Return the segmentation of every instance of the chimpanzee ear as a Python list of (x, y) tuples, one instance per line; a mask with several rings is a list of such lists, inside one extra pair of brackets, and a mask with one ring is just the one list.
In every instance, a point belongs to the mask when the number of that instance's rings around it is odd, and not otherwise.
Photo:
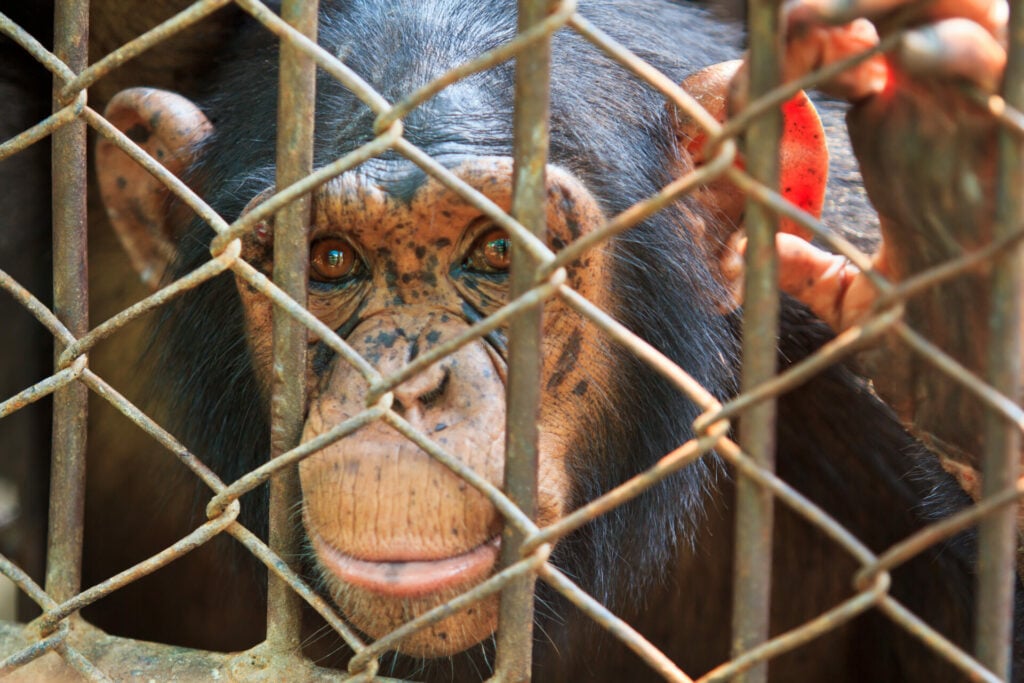
[[(814, 106), (802, 90), (782, 107), (784, 122), (780, 148), (780, 192), (791, 202), (816, 217), (821, 215), (827, 182), (829, 157), (824, 129)], [(683, 82), (682, 87), (721, 122), (727, 118), (730, 85), (742, 63), (741, 59), (714, 65), (692, 75)], [(697, 196), (724, 220), (726, 225), (740, 225), (746, 199), (733, 184), (721, 179), (702, 189)], [(707, 136), (691, 118), (680, 114), (677, 118), (677, 137), (697, 166), (704, 162), (704, 146)], [(779, 230), (809, 239), (807, 231), (792, 221), (781, 220)]]
[[(101, 137), (96, 150), (98, 179), (101, 195), (111, 222), (141, 279), (152, 288), (157, 287), (177, 250), (169, 214), (170, 190), (109, 140)], [(213, 131), (212, 125), (198, 107), (186, 98), (168, 91), (144, 88), (132, 88), (118, 93), (108, 104), (104, 115), (108, 120), (172, 173), (179, 176), (194, 161), (197, 145)]]

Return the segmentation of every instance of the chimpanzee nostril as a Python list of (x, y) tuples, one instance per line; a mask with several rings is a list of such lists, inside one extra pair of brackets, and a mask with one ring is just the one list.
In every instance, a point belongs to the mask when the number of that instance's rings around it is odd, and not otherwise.
[(434, 366), (423, 373), (405, 382), (394, 390), (394, 408), (399, 414), (406, 415), (412, 409), (424, 410), (438, 403), (446, 393), (450, 377), (450, 369), (446, 366), (440, 367)]
[(419, 402), (423, 408), (428, 408), (442, 398), (447, 388), (449, 381), (450, 373), (449, 368), (443, 368), (440, 380), (434, 388), (427, 391), (419, 397)]

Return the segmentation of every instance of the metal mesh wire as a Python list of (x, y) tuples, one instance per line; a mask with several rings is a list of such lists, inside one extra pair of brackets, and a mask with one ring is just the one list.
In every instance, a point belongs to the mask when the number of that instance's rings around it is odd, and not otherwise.
[[(808, 88), (852, 64), (838, 64), (781, 87), (770, 87), (738, 117), (720, 125), (684, 91), (578, 14), (574, 2), (535, 3), (543, 18), (508, 43), (449, 72), (397, 102), (388, 102), (348, 67), (256, 0), (234, 1), (292, 49), (289, 58), (301, 67), (312, 64), (339, 81), (377, 114), (374, 140), (313, 173), (308, 160), (292, 163), (289, 179), (275, 195), (231, 224), (215, 213), (202, 199), (88, 105), (85, 90), (130, 59), (230, 4), (230, 0), (203, 0), (92, 64), (67, 49), (88, 8), (88, 2), (65, 3), (57, 19), (57, 46), (53, 54), (1, 13), (0, 30), (47, 68), (60, 85), (56, 113), (0, 145), (0, 161), (52, 136), (68, 177), (56, 179), (55, 203), (64, 207), (54, 220), (68, 244), (55, 246), (55, 279), (76, 295), (49, 307), (0, 270), (0, 286), (26, 308), (54, 337), (61, 352), (52, 375), (0, 403), (0, 419), (50, 394), (57, 407), (54, 429), (67, 435), (53, 471), (56, 504), (51, 510), (50, 564), (46, 591), (10, 560), (0, 556), (0, 570), (44, 610), (32, 624), (2, 626), (0, 678), (53, 651), (89, 681), (118, 678), (154, 652), (148, 672), (218, 672), (231, 665), (234, 677), (277, 670), (315, 680), (338, 674), (293, 661), (298, 601), (309, 603), (353, 650), (347, 680), (368, 680), (376, 675), (378, 658), (404, 637), (485, 596), (506, 590), (503, 604), (531, 604), (534, 579), (545, 582), (622, 641), (666, 681), (691, 681), (686, 672), (547, 561), (551, 546), (561, 538), (644, 491), (714, 449), (749, 484), (754, 500), (788, 506), (858, 561), (854, 595), (805, 624), (769, 639), (757, 638), (740, 654), (698, 680), (725, 680), (806, 643), (872, 609), (897, 622), (975, 680), (1000, 680), (990, 670), (917, 618), (889, 593), (889, 572), (918, 553), (1016, 502), (1024, 492), (1024, 484), (1006, 487), (972, 507), (928, 527), (878, 555), (731, 438), (729, 420), (784, 393), (884, 333), (893, 333), (996, 413), (1019, 428), (1024, 422), (1020, 407), (945, 354), (902, 320), (902, 303), (912, 295), (992, 258), (1020, 233), (898, 284), (872, 274), (884, 301), (875, 314), (781, 374), (758, 378), (724, 405), (690, 375), (566, 284), (563, 268), (580, 255), (631, 228), (676, 199), (721, 176), (727, 177), (769, 212), (793, 220), (856, 265), (870, 271), (868, 257), (735, 164), (737, 136), (801, 88)], [(392, 389), (441, 358), (505, 324), (528, 325), (543, 303), (556, 298), (659, 373), (702, 410), (693, 439), (663, 457), (654, 466), (545, 528), (539, 528), (511, 497), (462, 464), (458, 458), (412, 426), (392, 406)], [(664, 95), (666, 101), (694, 118), (719, 145), (714, 158), (555, 254), (535, 235), (527, 217), (513, 218), (403, 137), (402, 118), (454, 82), (512, 58), (541, 52), (553, 32), (564, 29), (577, 33)], [(461, 196), (508, 233), (535, 265), (532, 285), (463, 334), (422, 355), (393, 376), (384, 376), (277, 284), (240, 258), (240, 236), (330, 179), (388, 150), (397, 152)], [(286, 516), (296, 494), (286, 488), (273, 494), (271, 518), (283, 521), (269, 546), (238, 522), (241, 495), (296, 470), (299, 461), (376, 420), (390, 425), (486, 496), (521, 540), (520, 559), (460, 597), (417, 618), (376, 642), (364, 642), (322, 597), (283, 560), (296, 542)], [(100, 342), (138, 318), (227, 270), (246, 282), (293, 322), (291, 334), (304, 341), (308, 329), (371, 384), (369, 407), (310, 443), (275, 445), (275, 458), (235, 481), (222, 481), (200, 458), (88, 367), (88, 353)], [(217, 232), (208, 263), (92, 328), (81, 317), (85, 275), (80, 261), (61, 257), (84, 249), (84, 203), (59, 199), (85, 195), (85, 128), (113, 142), (167, 186)], [(211, 491), (206, 523), (155, 556), (83, 591), (78, 585), (84, 456), (84, 405), (89, 391), (108, 402), (189, 468)], [(248, 654), (243, 667), (227, 655), (177, 649), (172, 651), (68, 627), (77, 611), (183, 556), (221, 533), (232, 536), (268, 567), (283, 591), (271, 602), (267, 643)], [(529, 637), (499, 640), (498, 679), (516, 680), (515, 668), (529, 672)], [(1020, 112), (985, 99), (1008, 131), (1022, 132)], [(309, 116), (311, 101), (298, 83), (293, 124)], [(774, 358), (773, 334), (760, 345)], [(877, 50), (890, 49), (899, 35), (886, 38)], [(517, 160), (522, 167), (536, 151), (526, 151)], [(279, 350), (281, 362), (289, 362), (286, 343)], [(296, 415), (275, 417), (295, 427)], [(739, 554), (757, 566), (757, 555)], [(774, 14), (772, 3), (760, 3), (762, 9)], [(522, 124), (537, 126), (542, 114)], [(301, 11), (290, 20), (301, 25)]]

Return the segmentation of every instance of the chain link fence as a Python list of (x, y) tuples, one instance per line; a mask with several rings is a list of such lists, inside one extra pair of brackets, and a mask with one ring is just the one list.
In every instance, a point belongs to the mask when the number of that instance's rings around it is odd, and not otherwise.
[[(89, 1), (58, 2), (53, 53), (2, 13), (0, 31), (53, 74), (57, 104), (48, 118), (0, 143), (0, 160), (53, 140), (54, 302), (48, 306), (2, 270), (0, 286), (53, 335), (58, 351), (53, 374), (0, 403), (0, 419), (52, 394), (54, 411), (46, 587), (1, 555), (0, 571), (43, 610), (31, 624), (0, 623), (0, 676), (100, 680), (378, 680), (378, 660), (404, 638), (489, 595), (502, 593), (495, 681), (530, 677), (534, 584), (539, 578), (628, 646), (651, 668), (637, 678), (692, 681), (690, 675), (548, 561), (553, 544), (714, 450), (737, 473), (740, 534), (734, 570), (746, 578), (736, 599), (736, 656), (697, 680), (762, 680), (764, 662), (802, 646), (872, 609), (895, 621), (974, 680), (996, 681), (1010, 656), (1004, 635), (1011, 610), (996, 597), (991, 626), (981, 622), (977, 660), (919, 619), (888, 592), (890, 572), (920, 552), (976, 524), (993, 524), (997, 534), (982, 534), (981, 557), (997, 558), (982, 569), (981, 598), (1010, 584), (1016, 550), (1000, 528), (1016, 524), (1014, 505), (1024, 491), (1014, 478), (987, 478), (985, 499), (877, 554), (772, 470), (773, 399), (884, 334), (893, 333), (1018, 432), (1024, 421), (1019, 405), (932, 344), (903, 320), (903, 303), (917, 293), (999, 258), (1021, 234), (1016, 218), (993, 244), (896, 284), (873, 272), (868, 257), (770, 188), (777, 141), (769, 115), (802, 88), (810, 88), (864, 59), (865, 55), (780, 86), (772, 70), (751, 74), (751, 102), (741, 115), (721, 125), (680, 87), (590, 23), (573, 2), (521, 1), (521, 32), (515, 39), (460, 66), (395, 103), (386, 100), (338, 58), (316, 45), (316, 2), (285, 2), (281, 17), (256, 0), (203, 0), (90, 65), (82, 37), (87, 34)], [(775, 372), (778, 297), (772, 258), (752, 257), (748, 265), (745, 374), (741, 393), (724, 404), (651, 345), (566, 284), (564, 268), (573, 260), (638, 224), (668, 204), (724, 176), (751, 197), (746, 224), (750, 244), (773, 244), (776, 217), (789, 218), (870, 274), (883, 300), (873, 315), (779, 375)], [(539, 345), (519, 344), (510, 356), (509, 443), (527, 445), (509, 455), (506, 492), (499, 489), (407, 422), (392, 404), (394, 388), (460, 347), (508, 324), (510, 339), (537, 339), (544, 302), (556, 299), (630, 351), (700, 407), (694, 438), (663, 457), (653, 467), (542, 529), (523, 510), (533, 506)], [(662, 94), (667, 102), (700, 123), (715, 157), (556, 253), (543, 242), (547, 108), (547, 77), (524, 78), (517, 93), (517, 138), (533, 142), (516, 149), (516, 199), (510, 216), (404, 137), (402, 119), (451, 84), (513, 58), (525, 73), (547, 73), (552, 33), (573, 31)], [(294, 204), (329, 180), (387, 151), (397, 153), (458, 194), (511, 236), (523, 267), (511, 301), (463, 334), (421, 355), (396, 374), (385, 377), (303, 306), (307, 282), (288, 281), (288, 272), (304, 273), (308, 252), (302, 208)], [(287, 560), (300, 555), (301, 541), (290, 516), (298, 496), (297, 462), (374, 421), (387, 423), (484, 494), (505, 519), (505, 567), (477, 587), (371, 643), (356, 633)], [(280, 128), (279, 192), (231, 224), (206, 202), (88, 104), (85, 90), (162, 41), (197, 24), (229, 3), (238, 6), (281, 40), (283, 80)], [(89, 367), (89, 353), (99, 342), (193, 288), (228, 270), (275, 305), (275, 360), (288, 380), (275, 387), (273, 458), (235, 481), (224, 481), (178, 440)], [(208, 521), (160, 553), (94, 586), (80, 587), (87, 416), (90, 392), (110, 404), (181, 462), (209, 489)], [(157, 178), (216, 231), (208, 263), (95, 326), (87, 320), (86, 130), (109, 140)], [(194, 651), (106, 636), (79, 620), (78, 611), (182, 557), (221, 534), (231, 536), (269, 569), (271, 580), (266, 642), (240, 655)], [(785, 505), (817, 528), (860, 564), (850, 598), (796, 629), (768, 638), (767, 620), (772, 519), (772, 506)], [(296, 446), (302, 431), (305, 364), (301, 350), (310, 331), (363, 375), (370, 387), (367, 408), (314, 442)], [(312, 163), (312, 91), (317, 67), (345, 86), (377, 115), (373, 139), (351, 154), (315, 170)], [(301, 602), (311, 606), (354, 652), (345, 672), (320, 668), (299, 657)], [(276, 240), (299, 246), (277, 256), (274, 282), (240, 257), (242, 237), (277, 213)], [(752, 1), (748, 16), (753, 64), (778, 63), (778, 4)], [(271, 482), (270, 541), (266, 543), (239, 522), (240, 496)], [(999, 98), (980, 100), (1003, 124), (1010, 140), (1022, 133), (1021, 115)], [(735, 164), (738, 136), (761, 125), (747, 151), (745, 168)], [(988, 465), (994, 473), (1017, 459), (1016, 447), (1005, 448)], [(1020, 354), (1014, 346), (995, 350), (991, 368)], [(743, 414), (740, 439), (734, 441), (729, 421)], [(871, 54), (893, 48), (899, 33), (886, 37)], [(1019, 298), (1001, 295), (1012, 316)], [(1001, 258), (998, 268), (1013, 269), (1010, 258)]]

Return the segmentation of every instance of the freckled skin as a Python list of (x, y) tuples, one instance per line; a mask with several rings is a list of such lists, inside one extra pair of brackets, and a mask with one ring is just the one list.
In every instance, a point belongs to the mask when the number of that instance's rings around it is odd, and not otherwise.
[[(464, 331), (473, 323), (466, 315), (466, 306), (486, 316), (508, 300), (507, 275), (471, 273), (468, 256), (478, 238), (494, 227), (473, 208), (435, 181), (427, 179), (406, 202), (391, 196), (355, 171), (328, 183), (315, 194), (310, 244), (326, 237), (347, 239), (360, 258), (350, 277), (310, 287), (308, 308), (333, 329), (348, 328), (347, 341), (385, 376)], [(375, 562), (439, 561), (471, 551), (500, 534), (501, 518), (486, 498), (383, 422), (377, 422), (335, 443), (300, 464), (307, 532), (346, 557)], [(497, 487), (503, 483), (505, 347), (476, 340), (394, 389), (395, 411)], [(601, 364), (579, 365), (578, 358), (601, 358), (603, 343), (593, 329), (554, 299), (545, 309), (545, 398), (542, 402), (539, 523), (548, 524), (564, 514), (569, 491), (564, 453), (575, 438), (571, 403), (586, 400), (588, 386), (604, 386), (609, 381)], [(377, 637), (473, 585), (460, 582), (432, 595), (403, 600), (347, 584), (325, 573), (334, 598), (357, 627)], [(310, 404), (303, 441), (314, 438), (364, 410), (367, 385), (357, 371), (336, 358), (324, 375), (309, 383)], [(576, 180), (557, 168), (549, 168), (548, 243), (562, 246), (604, 220), (594, 200)], [(496, 596), (403, 643), (404, 652), (432, 656), (460, 651), (487, 637), (497, 625)], [(508, 158), (481, 158), (454, 164), (453, 172), (505, 210), (510, 207), (512, 163)], [(240, 285), (254, 358), (265, 388), (269, 386), (271, 354), (271, 303)], [(242, 255), (259, 268), (270, 271), (272, 233), (246, 237)], [(600, 305), (602, 298), (592, 271), (584, 280), (578, 263), (569, 265), (570, 284)], [(600, 269), (601, 256), (590, 255), (589, 270)], [(385, 575), (399, 576), (391, 564)]]

